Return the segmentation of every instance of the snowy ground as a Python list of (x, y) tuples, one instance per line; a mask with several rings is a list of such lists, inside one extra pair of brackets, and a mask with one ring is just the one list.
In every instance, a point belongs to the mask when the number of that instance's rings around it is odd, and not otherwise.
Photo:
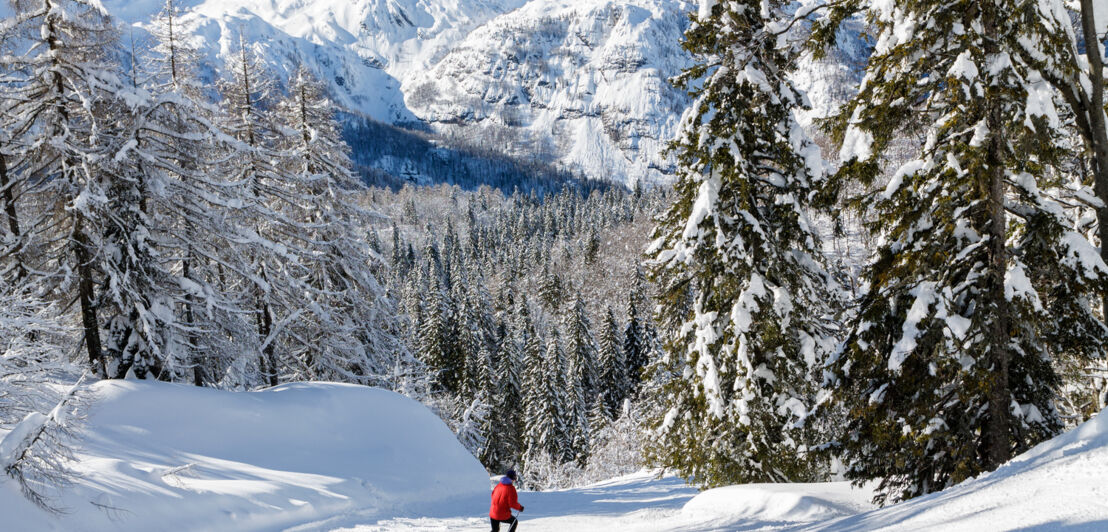
[(76, 456), (77, 484), (61, 493), (56, 502), (65, 512), (53, 518), (24, 501), (13, 482), (0, 475), (0, 530), (137, 530), (212, 531), (277, 530), (355, 511), (364, 515), (401, 516), (418, 500), (420, 507), (450, 506), (452, 501), (485, 495), (488, 477), (483, 468), (459, 443), (437, 416), (420, 404), (393, 392), (352, 385), (319, 383), (283, 385), (258, 392), (231, 392), (158, 382), (104, 381), (92, 385), (96, 395)]
[[(519, 501), (527, 508), (521, 517), (519, 532), (605, 531), (645, 532), (650, 531), (710, 531), (775, 530), (795, 528), (806, 524), (852, 514), (872, 508), (868, 501), (871, 494), (862, 490), (853, 490), (844, 483), (766, 486), (735, 486), (698, 494), (677, 478), (669, 477), (658, 479), (649, 473), (644, 472), (582, 488), (548, 492), (521, 492)], [(489, 529), (488, 519), (482, 514), (433, 517), (402, 517), (355, 525), (356, 519), (348, 519), (348, 523), (332, 530), (346, 532), (387, 532), (480, 531)]]
[[(0, 528), (7, 530), (194, 530), (387, 531), (410, 532), (486, 530), (490, 479), (441, 422), (423, 406), (393, 393), (354, 386), (327, 384), (289, 384), (260, 392), (234, 393), (169, 384), (110, 381), (94, 384), (99, 399), (90, 413), (77, 467), (83, 475), (57, 498), (67, 513), (50, 517), (21, 498), (14, 483), (0, 476)], [(897, 530), (1108, 530), (1108, 416), (1101, 416), (1014, 459), (996, 471), (939, 493), (878, 510), (868, 503), (872, 493), (842, 483), (732, 486), (698, 493), (673, 477), (657, 478), (646, 472), (570, 490), (519, 494), (525, 510), (519, 531), (590, 531)]]

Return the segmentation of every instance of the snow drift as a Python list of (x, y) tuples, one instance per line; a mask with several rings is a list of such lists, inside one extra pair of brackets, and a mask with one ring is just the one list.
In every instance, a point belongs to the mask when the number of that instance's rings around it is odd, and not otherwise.
[(856, 514), (873, 508), (871, 490), (851, 487), (849, 482), (830, 482), (826, 483), (768, 484), (756, 484), (729, 486), (706, 491), (696, 496), (683, 507), (682, 512), (690, 518), (714, 520), (718, 523), (740, 524), (753, 522), (783, 526), (793, 524), (823, 522), (832, 519)]
[(943, 491), (876, 510), (869, 502), (873, 492), (865, 488), (852, 488), (845, 482), (814, 484), (755, 484), (723, 487), (698, 494), (683, 507), (682, 513), (687, 522), (694, 522), (704, 529), (754, 529), (860, 531), (883, 530), (1058, 530), (1093, 531), (1108, 530), (1108, 416), (1100, 415), (1085, 424), (1044, 443), (1017, 457), (996, 470)]
[(416, 513), (462, 501), (487, 498), (488, 474), (434, 414), (417, 402), (391, 392), (358, 386), (326, 383), (288, 384), (257, 392), (228, 392), (173, 384), (127, 381), (102, 381), (93, 386), (96, 396), (77, 455), (81, 479), (58, 500), (68, 513), (54, 519), (23, 500), (13, 482), (0, 482), (0, 508), (6, 524), (21, 530), (250, 530), (283, 528), (344, 514), (384, 517)]
[(943, 491), (877, 510), (822, 524), (819, 529), (852, 531), (892, 529), (931, 530), (1108, 530), (1108, 416), (1102, 413), (1091, 420), (1018, 456), (996, 470)]

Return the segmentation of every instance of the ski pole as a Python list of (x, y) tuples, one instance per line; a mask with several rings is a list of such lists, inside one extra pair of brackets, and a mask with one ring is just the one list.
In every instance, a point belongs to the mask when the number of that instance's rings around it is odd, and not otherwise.
[(514, 516), (514, 520), (510, 527), (509, 526), (508, 532), (515, 532), (517, 527), (519, 523), (519, 517), (523, 512), (523, 510), (521, 510)]

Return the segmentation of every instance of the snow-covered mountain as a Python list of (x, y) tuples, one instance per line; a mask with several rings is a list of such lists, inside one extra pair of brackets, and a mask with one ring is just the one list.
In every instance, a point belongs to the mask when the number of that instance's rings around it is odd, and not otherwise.
[[(333, 99), (346, 110), (391, 124), (429, 128), (466, 144), (625, 184), (668, 179), (674, 167), (661, 153), (690, 99), (667, 81), (689, 63), (679, 43), (696, 3), (685, 0), (177, 0), (183, 25), (193, 34), (205, 60), (204, 72), (215, 78), (242, 36), (260, 46), (277, 78), (284, 80), (295, 65), (303, 62), (329, 83)], [(135, 31), (138, 41), (164, 5), (161, 0), (102, 0), (107, 10)], [(827, 107), (840, 83), (820, 83), (829, 75), (851, 75), (849, 60), (815, 66), (800, 82), (811, 91), (816, 108)], [(380, 169), (393, 172), (396, 156)]]
[(403, 82), (407, 105), (413, 112), (440, 130), (503, 145), (507, 150), (538, 154), (589, 176), (611, 176), (630, 184), (639, 179), (661, 180), (672, 168), (660, 154), (689, 99), (667, 81), (687, 66), (689, 59), (679, 45), (692, 4), (679, 0), (532, 1), (522, 8), (496, 18), (471, 33), (431, 69), (417, 73)]
[[(309, 65), (321, 79), (329, 81), (333, 98), (345, 108), (390, 123), (418, 121), (404, 104), (400, 81), (411, 72), (422, 69), (447, 53), (452, 44), (460, 41), (475, 28), (495, 16), (519, 7), (525, 0), (177, 0), (182, 24), (191, 33), (211, 69), (218, 72), (227, 56), (236, 50), (240, 34), (262, 48), (271, 68), (283, 80), (298, 63)], [(158, 0), (103, 0), (103, 5), (113, 16), (142, 32), (159, 13), (164, 3)]]

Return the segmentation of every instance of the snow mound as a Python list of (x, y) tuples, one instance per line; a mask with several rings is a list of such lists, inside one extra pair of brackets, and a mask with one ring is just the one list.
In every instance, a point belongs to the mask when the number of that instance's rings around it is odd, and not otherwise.
[(1079, 427), (1041, 444), (1007, 463), (996, 470), (943, 491), (877, 510), (823, 524), (818, 529), (851, 531), (895, 529), (926, 530), (1108, 530), (1108, 449), (1108, 417), (1102, 413)]
[(0, 482), (0, 509), (12, 511), (25, 529), (41, 530), (47, 521), (58, 530), (241, 530), (280, 529), (344, 514), (389, 517), (488, 498), (488, 474), (432, 412), (413, 400), (385, 390), (331, 383), (288, 384), (257, 392), (230, 392), (172, 384), (128, 381), (103, 381), (93, 385), (96, 396), (77, 455), (77, 469), (82, 475), (74, 488), (64, 491), (60, 502), (68, 512), (50, 521), (38, 510), (11, 497), (20, 497), (12, 482)]
[(697, 495), (683, 507), (682, 513), (690, 518), (739, 523), (757, 522), (766, 524), (809, 523), (848, 516), (872, 509), (872, 491), (860, 488), (852, 488), (848, 482), (831, 482), (827, 483), (767, 484), (751, 484), (730, 486), (708, 490)]

